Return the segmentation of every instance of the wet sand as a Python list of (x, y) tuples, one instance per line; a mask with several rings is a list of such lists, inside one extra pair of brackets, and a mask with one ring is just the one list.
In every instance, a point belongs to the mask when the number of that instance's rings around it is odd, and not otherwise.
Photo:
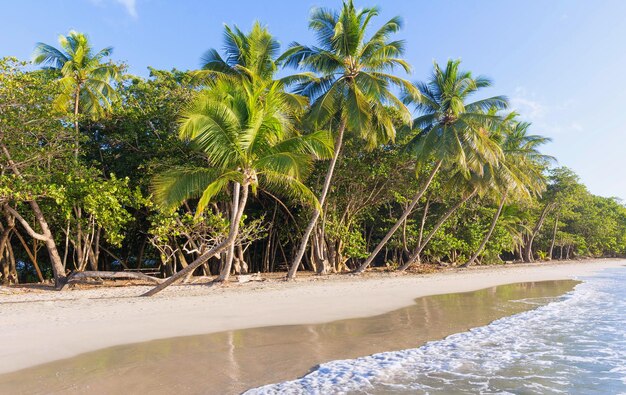
[[(353, 358), (378, 352), (417, 347), (423, 343), (485, 324), (502, 317), (531, 309), (571, 290), (577, 282), (572, 280), (532, 282), (504, 285), (471, 292), (428, 296), (416, 299), (413, 305), (371, 317), (341, 320), (323, 324), (278, 326), (226, 331), (212, 334), (159, 340), (108, 348), (6, 374), (0, 376), (0, 393), (23, 394), (78, 393), (107, 394), (123, 392), (129, 394), (224, 394), (239, 393), (249, 388), (302, 376), (317, 364), (330, 360)], [(335, 303), (343, 303), (339, 297)]]

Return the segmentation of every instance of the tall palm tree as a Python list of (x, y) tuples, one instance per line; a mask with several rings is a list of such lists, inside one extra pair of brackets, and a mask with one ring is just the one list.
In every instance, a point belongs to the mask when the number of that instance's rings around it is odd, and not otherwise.
[(111, 110), (112, 103), (119, 97), (113, 85), (120, 77), (120, 70), (118, 66), (110, 62), (104, 64), (103, 59), (112, 54), (112, 47), (107, 47), (97, 52), (94, 51), (86, 35), (75, 31), (70, 31), (67, 36), (62, 35), (58, 38), (60, 49), (44, 43), (37, 43), (32, 58), (34, 63), (59, 72), (60, 76), (58, 82), (60, 86), (60, 92), (54, 103), (56, 109), (62, 112), (68, 112), (71, 105), (73, 112), (73, 122), (76, 134), (76, 145), (75, 152), (77, 157), (79, 142), (79, 113), (94, 118), (98, 118)]
[[(311, 170), (314, 159), (331, 157), (332, 153), (332, 138), (328, 132), (318, 132), (304, 136), (298, 135), (293, 123), (303, 108), (294, 108), (283, 89), (283, 85), (277, 81), (269, 81), (264, 84), (224, 79), (217, 82), (199, 94), (181, 117), (180, 137), (190, 141), (205, 155), (209, 168), (188, 167), (172, 169), (155, 178), (153, 185), (155, 199), (166, 207), (175, 208), (189, 198), (199, 198), (196, 215), (201, 215), (208, 203), (218, 194), (234, 183), (233, 204), (235, 211), (227, 238), (199, 257), (193, 262), (145, 295), (149, 296), (191, 273), (211, 257), (226, 251), (236, 240), (240, 223), (250, 190), (255, 191), (259, 186), (278, 191), (293, 198), (319, 205), (314, 195), (302, 182)], [(231, 272), (228, 262), (223, 267), (218, 280), (226, 280)]]
[[(279, 54), (280, 44), (271, 34), (268, 29), (256, 21), (248, 33), (243, 32), (237, 27), (224, 26), (223, 55), (217, 50), (211, 47), (203, 56), (201, 62), (201, 69), (195, 72), (198, 80), (209, 85), (221, 80), (228, 80), (236, 82), (246, 81), (254, 85), (263, 85), (275, 80), (275, 75), (278, 68), (276, 61)], [(294, 108), (299, 108), (307, 104), (306, 98), (301, 95), (283, 92), (284, 99), (289, 100)], [(306, 72), (303, 76), (296, 73), (276, 80), (285, 86), (310, 77)], [(226, 266), (231, 266), (234, 256), (235, 245), (233, 242), (226, 254)], [(237, 211), (237, 205), (232, 205), (231, 218), (235, 218)]]
[(499, 204), (489, 228), (485, 234), (481, 243), (472, 256), (460, 267), (469, 267), (483, 251), (494, 230), (508, 198), (523, 199), (538, 195), (546, 188), (546, 178), (544, 172), (547, 163), (555, 159), (538, 151), (540, 146), (550, 141), (550, 139), (542, 136), (528, 134), (530, 123), (511, 120), (500, 125), (499, 129), (502, 134), (501, 146), (505, 157), (496, 164), (486, 166), (486, 177), (493, 179), (493, 191), (499, 198)]
[(468, 99), (482, 89), (491, 86), (491, 80), (481, 76), (474, 78), (470, 72), (459, 70), (460, 60), (449, 60), (444, 70), (435, 62), (432, 76), (427, 83), (417, 83), (416, 85), (421, 94), (418, 101), (408, 97), (422, 115), (413, 120), (413, 126), (420, 132), (409, 144), (407, 148), (415, 154), (418, 166), (430, 165), (431, 171), (401, 216), (355, 273), (361, 273), (371, 264), (377, 255), (411, 213), (427, 189), (440, 168), (457, 169), (469, 176), (470, 172), (482, 175), (484, 163), (496, 163), (502, 156), (501, 149), (493, 138), (488, 126), (500, 121), (500, 117), (486, 111), (493, 108), (502, 110), (508, 106), (507, 99), (501, 95), (468, 103)]
[[(380, 13), (377, 8), (356, 9), (352, 0), (344, 1), (340, 11), (319, 8), (312, 11), (309, 26), (316, 36), (319, 45), (311, 46), (294, 43), (279, 59), (284, 65), (295, 67), (313, 73), (318, 77), (301, 80), (295, 91), (310, 98), (311, 106), (309, 115), (312, 124), (325, 127), (329, 125), (335, 126), (335, 151), (326, 174), (319, 200), (322, 206), (327, 198), (333, 174), (341, 149), (346, 130), (356, 133), (368, 142), (369, 148), (395, 138), (395, 129), (392, 117), (387, 107), (395, 107), (404, 122), (410, 123), (410, 110), (392, 93), (396, 87), (415, 97), (420, 93), (406, 80), (389, 73), (398, 67), (409, 73), (410, 67), (402, 58), (405, 43), (401, 40), (393, 41), (389, 38), (401, 28), (402, 24), (400, 17), (392, 18), (370, 36), (366, 36), (372, 19)], [(307, 243), (321, 213), (319, 208), (314, 210), (288, 274), (289, 279), (294, 277), (307, 247)]]

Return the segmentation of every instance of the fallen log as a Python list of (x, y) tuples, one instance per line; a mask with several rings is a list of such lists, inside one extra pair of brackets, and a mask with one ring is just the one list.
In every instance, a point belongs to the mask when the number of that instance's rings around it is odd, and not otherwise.
[(71, 274), (68, 279), (68, 283), (85, 282), (83, 281), (91, 279), (98, 280), (138, 280), (150, 282), (156, 284), (161, 284), (164, 280), (144, 274), (140, 272), (128, 272), (124, 271), (120, 272), (96, 271), (86, 271), (82, 272), (76, 272)]

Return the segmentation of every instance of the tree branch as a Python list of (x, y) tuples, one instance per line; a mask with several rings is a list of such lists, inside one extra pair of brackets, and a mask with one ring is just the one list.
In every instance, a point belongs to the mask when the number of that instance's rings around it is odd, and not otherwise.
[(6, 206), (6, 208), (10, 214), (14, 216), (20, 223), (31, 237), (41, 241), (48, 241), (47, 237), (34, 231), (31, 227), (27, 222), (19, 213), (9, 206)]

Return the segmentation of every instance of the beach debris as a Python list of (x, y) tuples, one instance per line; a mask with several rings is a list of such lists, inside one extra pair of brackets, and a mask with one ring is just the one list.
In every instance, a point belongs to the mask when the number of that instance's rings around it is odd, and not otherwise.
[(239, 275), (238, 274), (237, 279), (239, 283), (245, 283), (253, 281), (265, 281), (266, 279), (262, 277), (260, 273), (253, 273), (255, 274), (243, 275)]

